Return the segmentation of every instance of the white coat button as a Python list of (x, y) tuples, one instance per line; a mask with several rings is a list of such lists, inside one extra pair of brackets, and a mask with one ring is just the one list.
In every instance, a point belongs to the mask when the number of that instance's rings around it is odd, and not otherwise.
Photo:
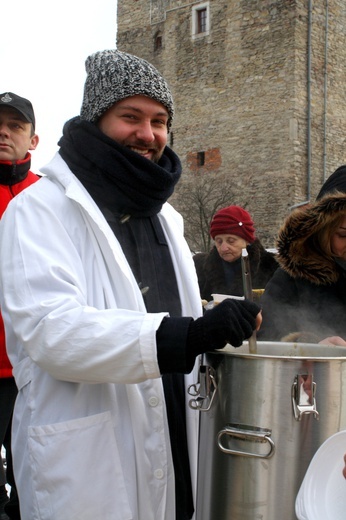
[(158, 405), (159, 401), (157, 397), (153, 396), (149, 398), (149, 405), (152, 407), (156, 407)]
[(154, 475), (156, 479), (162, 479), (164, 475), (164, 473), (162, 469), (157, 469), (154, 471)]

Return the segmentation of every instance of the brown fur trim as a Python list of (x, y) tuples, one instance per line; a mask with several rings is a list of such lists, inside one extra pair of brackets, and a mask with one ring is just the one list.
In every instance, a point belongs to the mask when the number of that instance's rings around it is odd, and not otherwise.
[(339, 277), (339, 272), (334, 258), (325, 256), (314, 247), (313, 237), (320, 231), (327, 226), (332, 225), (336, 218), (342, 213), (346, 214), (346, 194), (340, 193), (336, 193), (323, 198), (308, 206), (296, 210), (289, 215), (280, 230), (277, 243), (278, 253), (278, 260), (283, 269), (294, 278), (303, 278), (317, 285), (324, 285), (333, 283), (337, 281)]

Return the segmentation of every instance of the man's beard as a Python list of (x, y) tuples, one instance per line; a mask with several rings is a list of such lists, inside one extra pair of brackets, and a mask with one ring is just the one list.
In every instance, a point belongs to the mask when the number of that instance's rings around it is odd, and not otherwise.
[(162, 148), (162, 149), (157, 146), (147, 145), (148, 144), (142, 141), (138, 141), (135, 143), (129, 143), (125, 141), (124, 140), (121, 144), (126, 147), (130, 149), (136, 153), (145, 157), (145, 154), (143, 154), (139, 151), (136, 150), (136, 148), (139, 150), (144, 149), (148, 150), (151, 154), (152, 155), (150, 159), (148, 158), (150, 160), (155, 163), (158, 163), (160, 159), (161, 158), (165, 147)]

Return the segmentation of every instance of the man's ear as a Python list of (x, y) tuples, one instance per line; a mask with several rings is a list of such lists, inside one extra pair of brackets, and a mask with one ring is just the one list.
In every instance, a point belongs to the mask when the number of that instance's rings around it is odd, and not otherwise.
[(39, 142), (39, 138), (37, 134), (34, 134), (31, 138), (31, 140), (29, 150), (35, 150)]

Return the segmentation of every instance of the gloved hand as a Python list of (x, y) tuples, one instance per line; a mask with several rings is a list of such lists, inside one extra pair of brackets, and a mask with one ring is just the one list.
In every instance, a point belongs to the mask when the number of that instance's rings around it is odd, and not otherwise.
[(260, 311), (260, 307), (255, 303), (245, 300), (226, 299), (210, 310), (206, 311), (204, 315), (190, 323), (187, 338), (187, 347), (191, 354), (196, 356), (209, 351), (222, 348), (228, 343), (235, 347), (240, 347), (243, 341), (251, 336), (256, 327), (256, 316)]

